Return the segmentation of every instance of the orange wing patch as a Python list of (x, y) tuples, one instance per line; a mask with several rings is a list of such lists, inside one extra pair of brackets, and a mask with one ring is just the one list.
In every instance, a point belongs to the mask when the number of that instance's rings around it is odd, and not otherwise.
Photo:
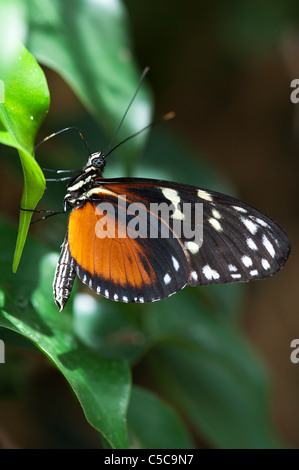
[[(117, 219), (112, 220), (108, 213), (104, 216), (98, 213), (95, 205), (88, 201), (84, 206), (75, 209), (71, 212), (69, 220), (68, 239), (70, 252), (79, 267), (84, 270), (92, 281), (93, 286), (97, 285), (93, 280), (111, 282), (115, 285), (124, 287), (128, 286), (139, 291), (156, 282), (157, 280), (154, 269), (149, 263), (146, 255), (143, 251), (142, 246), (137, 240), (126, 235), (126, 227), (119, 223)], [(106, 231), (107, 236), (99, 237), (99, 234), (105, 234)], [(115, 234), (110, 228), (115, 226)]]

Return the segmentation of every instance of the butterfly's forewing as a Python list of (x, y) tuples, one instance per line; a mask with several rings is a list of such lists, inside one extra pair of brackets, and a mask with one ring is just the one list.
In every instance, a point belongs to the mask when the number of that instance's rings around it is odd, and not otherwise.
[[(254, 208), (231, 197), (191, 186), (166, 181), (132, 178), (100, 179), (96, 181), (86, 200), (70, 214), (68, 234), (68, 248), (78, 276), (86, 284), (97, 293), (113, 300), (128, 302), (149, 302), (167, 297), (183, 288), (186, 284), (196, 286), (213, 283), (222, 283), (253, 280), (271, 276), (284, 265), (290, 250), (289, 240), (285, 232), (270, 218)], [(172, 212), (156, 212), (152, 207), (161, 204), (171, 206)], [(182, 227), (183, 222), (190, 223), (189, 232)], [(182, 226), (178, 237), (177, 226)], [(116, 210), (109, 212), (109, 205)], [(146, 211), (138, 211), (138, 205)], [(202, 208), (202, 219), (200, 219), (200, 208)], [(104, 212), (107, 203), (108, 211)]]

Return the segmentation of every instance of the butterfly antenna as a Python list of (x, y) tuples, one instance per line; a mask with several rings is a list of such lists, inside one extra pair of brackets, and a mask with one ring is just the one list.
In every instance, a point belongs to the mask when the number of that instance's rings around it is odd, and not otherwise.
[(45, 142), (54, 137), (64, 132), (71, 130), (76, 130), (79, 134), (85, 144), (86, 147), (88, 151), (88, 154), (91, 155), (91, 151), (87, 142), (83, 134), (79, 128), (75, 127), (67, 127), (50, 135), (45, 138), (35, 146), (34, 151), (35, 152), (38, 147)]
[(113, 143), (120, 129), (129, 110), (138, 92), (145, 77), (149, 71), (149, 67), (146, 67), (143, 71), (138, 83), (137, 87), (133, 96), (116, 130), (107, 149), (107, 150), (104, 155), (107, 156), (107, 155), (112, 152), (110, 150)]
[(152, 122), (140, 130), (126, 138), (114, 147), (107, 153), (105, 154), (105, 158), (117, 148), (124, 143), (133, 138), (137, 136), (144, 131), (149, 128), (153, 127), (159, 123), (165, 121), (169, 120), (175, 117), (175, 112), (171, 111)]

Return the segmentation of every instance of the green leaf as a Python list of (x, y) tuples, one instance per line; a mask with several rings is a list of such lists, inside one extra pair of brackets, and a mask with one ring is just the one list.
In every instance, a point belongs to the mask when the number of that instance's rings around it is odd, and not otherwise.
[[(3, 94), (0, 106), (0, 142), (18, 149), (24, 175), (24, 188), (21, 203), (21, 208), (33, 210), (44, 193), (45, 183), (43, 174), (33, 156), (34, 140), (38, 130), (47, 112), (49, 104), (49, 95), (46, 81), (43, 72), (35, 60), (20, 43), (17, 52), (7, 68), (6, 54), (0, 54), (0, 75), (3, 79)], [(13, 271), (17, 269), (27, 234), (32, 214), (30, 211), (21, 211), (18, 236), (13, 265)]]
[(132, 393), (128, 410), (128, 425), (130, 430), (133, 435), (133, 440), (136, 440), (138, 447), (152, 449), (189, 449), (193, 448), (193, 443), (182, 421), (176, 412), (160, 398), (156, 396), (151, 392), (135, 386), (132, 390)]
[(1, 71), (0, 79), (4, 80), (3, 71), (9, 70), (10, 66), (18, 54), (20, 46), (20, 43), (23, 43), (27, 32), (26, 13), (26, 7), (22, 0), (0, 0), (0, 16), (1, 20), (0, 37), (0, 43), (2, 46), (0, 51)]
[[(120, 0), (112, 0), (108, 2), (96, 2), (92, 0), (45, 0), (41, 3), (37, 0), (31, 0), (28, 4), (29, 8), (28, 12), (30, 20), (29, 35), (27, 41), (28, 48), (40, 62), (55, 70), (73, 89), (84, 105), (95, 118), (111, 139), (136, 89), (140, 74), (133, 60), (133, 55), (126, 10)], [(118, 139), (127, 137), (148, 124), (151, 114), (150, 94), (148, 88), (143, 84), (124, 122)], [(120, 150), (125, 157), (128, 170), (144, 145), (145, 134), (125, 144)]]
[(146, 339), (134, 321), (134, 316), (129, 317), (130, 306), (139, 319), (140, 313), (135, 305), (125, 306), (119, 303), (109, 301), (101, 297), (96, 298), (90, 294), (85, 292), (76, 294), (73, 305), (74, 330), (82, 342), (93, 349), (97, 350), (101, 355), (111, 357), (122, 357), (132, 364), (137, 362), (147, 349), (147, 344)]
[(282, 447), (271, 420), (269, 408), (269, 384), (266, 370), (256, 355), (234, 326), (224, 319), (220, 304), (218, 312), (212, 313), (209, 307), (199, 297), (197, 292), (190, 296), (192, 287), (168, 300), (168, 309), (161, 300), (148, 314), (147, 319), (148, 323), (147, 328), (148, 334), (152, 334), (156, 342), (150, 354), (152, 368), (162, 387), (203, 436), (215, 447), (228, 448), (271, 448)]
[[(130, 390), (130, 375), (126, 363), (122, 360), (104, 357), (86, 346), (76, 337), (73, 330), (72, 319), (66, 310), (63, 314), (59, 314), (53, 300), (50, 287), (52, 283), (57, 259), (57, 254), (47, 254), (42, 246), (29, 238), (24, 251), (24, 261), (20, 267), (17, 274), (12, 274), (9, 269), (9, 264), (13, 249), (12, 242), (13, 229), (1, 222), (0, 227), (0, 238), (6, 249), (0, 253), (0, 296), (2, 300), (0, 314), (0, 325), (21, 334), (41, 349), (63, 374), (70, 384), (78, 399), (90, 424), (98, 430), (111, 448), (128, 448), (128, 442), (126, 424), (126, 415)], [(35, 282), (39, 269), (39, 283)]]

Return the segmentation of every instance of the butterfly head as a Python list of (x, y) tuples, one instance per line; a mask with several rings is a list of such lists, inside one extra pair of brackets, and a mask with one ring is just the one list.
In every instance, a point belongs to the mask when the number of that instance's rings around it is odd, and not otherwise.
[(72, 179), (68, 185), (68, 190), (66, 195), (64, 199), (64, 208), (68, 205), (72, 206), (80, 204), (87, 198), (88, 198), (87, 194), (90, 189), (94, 186), (96, 180), (101, 178), (106, 163), (105, 156), (101, 151), (90, 154), (87, 163), (80, 174)]
[(105, 159), (105, 155), (100, 151), (98, 152), (92, 153), (89, 157), (88, 161), (85, 167), (84, 166), (84, 171), (94, 171), (101, 174), (103, 171), (106, 163)]

